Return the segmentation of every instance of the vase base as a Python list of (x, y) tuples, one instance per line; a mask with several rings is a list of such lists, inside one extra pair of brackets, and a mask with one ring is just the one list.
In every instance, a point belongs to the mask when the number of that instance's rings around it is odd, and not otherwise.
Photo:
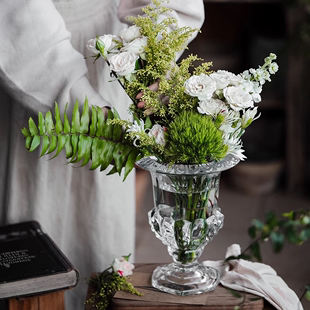
[(211, 267), (206, 267), (199, 264), (198, 263), (194, 265), (189, 267), (181, 268), (174, 263), (172, 263), (167, 265), (159, 266), (154, 270), (152, 277), (152, 286), (162, 291), (172, 294), (184, 296), (189, 295), (193, 295), (200, 294), (206, 292), (213, 291), (219, 283), (219, 274), (217, 270)]

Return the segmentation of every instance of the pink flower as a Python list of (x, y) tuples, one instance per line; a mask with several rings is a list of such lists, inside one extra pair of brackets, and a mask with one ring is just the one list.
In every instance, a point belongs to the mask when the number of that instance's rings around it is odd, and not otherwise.
[(130, 263), (123, 257), (119, 258), (121, 259), (115, 258), (112, 265), (113, 270), (119, 274), (121, 276), (125, 276), (132, 275), (133, 272), (131, 271), (134, 269), (134, 265)]

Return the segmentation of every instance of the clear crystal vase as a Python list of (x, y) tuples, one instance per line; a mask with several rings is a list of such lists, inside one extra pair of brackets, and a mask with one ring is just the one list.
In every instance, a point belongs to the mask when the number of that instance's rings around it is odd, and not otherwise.
[(214, 290), (219, 282), (219, 275), (216, 269), (201, 265), (198, 260), (208, 242), (210, 242), (222, 227), (224, 218), (218, 205), (220, 175), (222, 171), (226, 170), (236, 165), (240, 161), (233, 156), (228, 155), (222, 161), (199, 165), (168, 165), (160, 163), (154, 158), (150, 157), (144, 158), (136, 163), (141, 168), (147, 170), (151, 173), (153, 186), (154, 207), (148, 214), (151, 229), (155, 234), (168, 248), (168, 252), (172, 256), (173, 262), (167, 265), (160, 266), (155, 269), (152, 276), (152, 286), (165, 292), (180, 295), (192, 295)]

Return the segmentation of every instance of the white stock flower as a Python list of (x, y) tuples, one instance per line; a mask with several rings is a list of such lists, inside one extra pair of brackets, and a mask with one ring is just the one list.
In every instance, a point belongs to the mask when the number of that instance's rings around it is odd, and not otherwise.
[(119, 33), (119, 37), (121, 38), (123, 42), (128, 43), (140, 37), (140, 28), (135, 25), (134, 25), (120, 31)]
[(129, 262), (123, 257), (119, 258), (121, 259), (115, 258), (112, 265), (113, 271), (117, 273), (122, 276), (126, 276), (131, 275), (133, 274), (132, 270), (135, 268), (134, 265)]
[(253, 107), (253, 102), (252, 97), (249, 93), (244, 90), (242, 86), (232, 86), (224, 89), (223, 94), (231, 108), (236, 111), (240, 111), (242, 109), (246, 108)]
[(166, 143), (164, 134), (165, 132), (164, 127), (160, 126), (159, 124), (155, 124), (151, 129), (148, 134), (150, 137), (154, 137), (157, 144), (162, 145), (164, 146)]
[(185, 93), (193, 97), (198, 97), (198, 99), (203, 101), (204, 100), (211, 99), (212, 96), (216, 89), (216, 82), (211, 78), (207, 75), (203, 74), (201, 74), (198, 76), (194, 75), (189, 78), (184, 84), (185, 88)]
[(224, 70), (219, 70), (215, 72), (209, 75), (216, 83), (216, 88), (219, 89), (223, 89), (229, 85), (231, 85), (235, 86), (241, 83), (242, 82), (242, 78), (228, 71)]
[(245, 110), (242, 116), (241, 120), (242, 124), (242, 128), (247, 128), (252, 122), (260, 117), (261, 113), (256, 117), (255, 116), (257, 113), (257, 107), (250, 109)]
[(89, 40), (87, 46), (86, 44), (87, 49), (93, 53), (94, 54), (99, 54), (99, 50), (96, 49), (96, 40), (98, 39), (94, 38), (96, 39), (91, 39)]
[(113, 50), (117, 44), (112, 40), (116, 38), (116, 36), (115, 35), (107, 34), (109, 35), (104, 35), (99, 37), (97, 41), (98, 41), (97, 44), (99, 45), (101, 54), (105, 58), (107, 57), (107, 53)]
[(269, 70), (270, 74), (274, 74), (278, 71), (279, 67), (277, 63), (271, 63), (269, 67)]
[(144, 37), (138, 38), (136, 39), (131, 42), (124, 45), (121, 49), (122, 52), (132, 52), (136, 55), (139, 55), (145, 52), (145, 48), (147, 45), (147, 37), (143, 36)]
[(198, 103), (200, 107), (197, 107), (198, 112), (202, 114), (206, 114), (208, 115), (215, 116), (219, 113), (228, 109), (224, 102), (218, 99), (214, 99), (212, 98), (207, 100), (201, 101)]
[(241, 85), (245, 91), (251, 95), (252, 96), (252, 100), (256, 103), (257, 103), (261, 101), (261, 97), (259, 93), (260, 91), (261, 93), (262, 88), (258, 82), (253, 82), (249, 80), (244, 80), (244, 81)]
[(110, 69), (120, 76), (125, 76), (131, 74), (135, 69), (136, 60), (138, 59), (138, 56), (131, 52), (122, 52), (124, 53), (117, 54), (112, 56), (109, 61), (110, 61)]

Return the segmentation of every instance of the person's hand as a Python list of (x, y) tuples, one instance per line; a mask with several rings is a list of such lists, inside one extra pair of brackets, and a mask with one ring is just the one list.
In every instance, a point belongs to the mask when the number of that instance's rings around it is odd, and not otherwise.
[[(148, 88), (153, 91), (158, 91), (159, 86), (159, 82), (158, 81), (154, 83), (149, 86)], [(137, 105), (138, 108), (144, 108), (145, 106), (145, 101), (139, 101)], [(137, 94), (136, 99), (139, 100), (141, 99), (144, 93), (143, 91)]]
[(107, 119), (108, 115), (108, 111), (112, 109), (108, 106), (105, 107), (102, 107), (102, 110), (104, 114), (104, 118)]

